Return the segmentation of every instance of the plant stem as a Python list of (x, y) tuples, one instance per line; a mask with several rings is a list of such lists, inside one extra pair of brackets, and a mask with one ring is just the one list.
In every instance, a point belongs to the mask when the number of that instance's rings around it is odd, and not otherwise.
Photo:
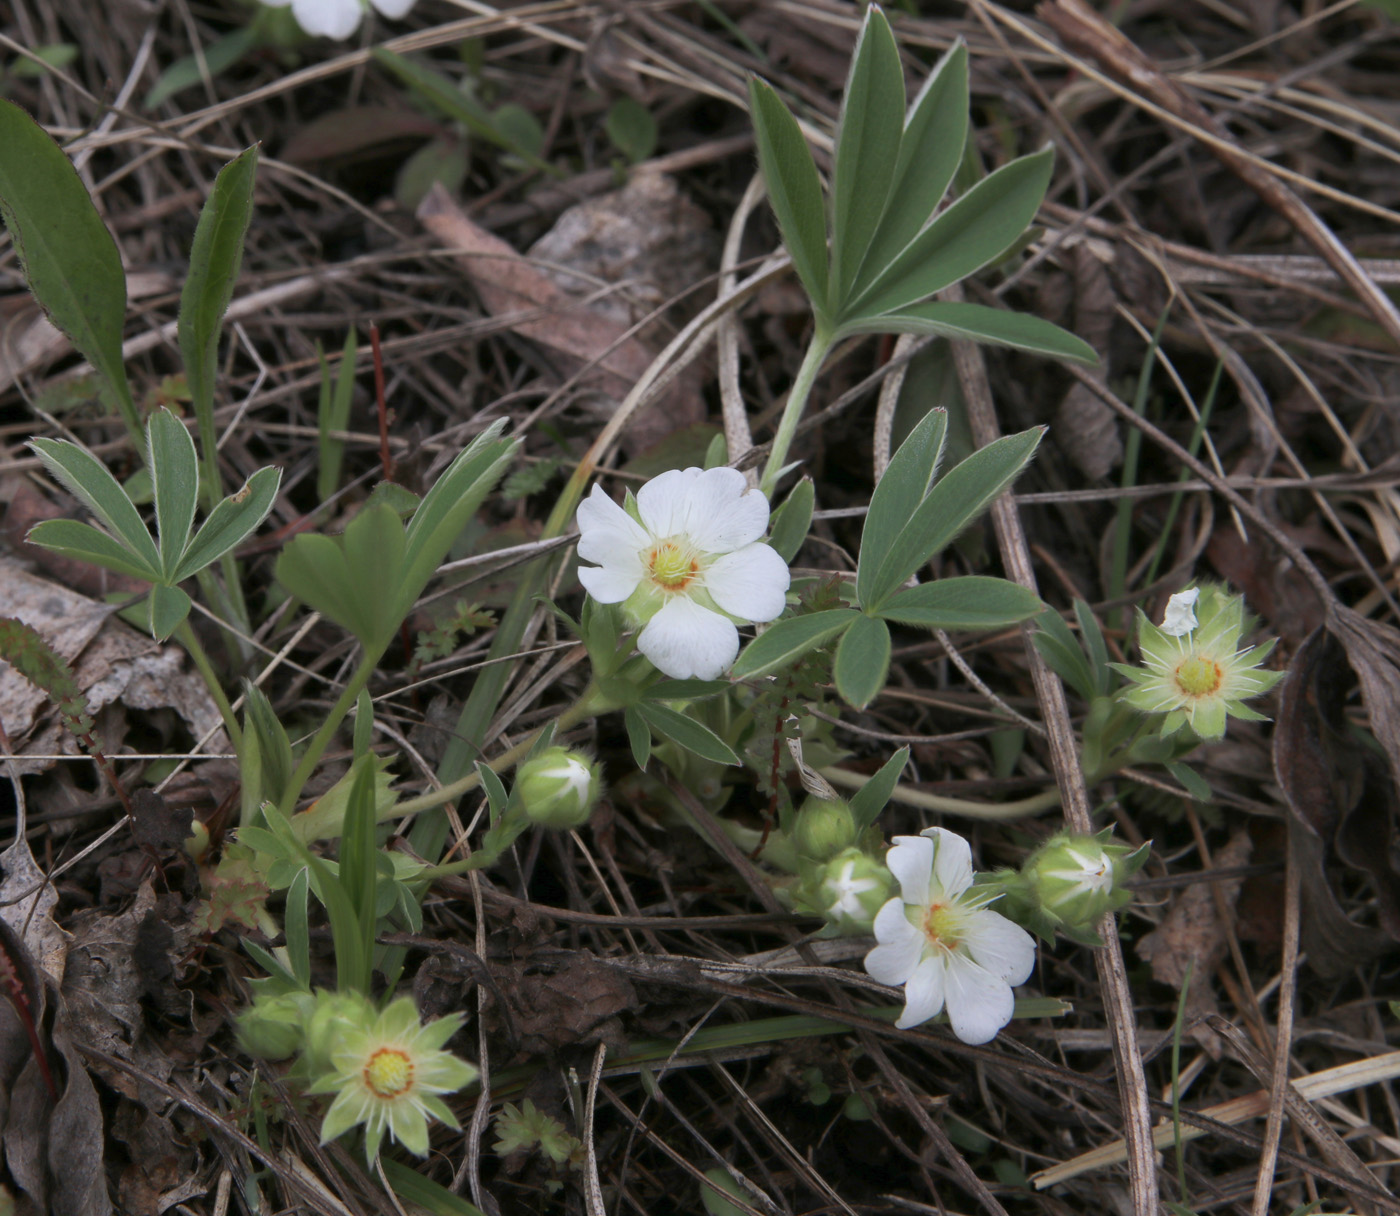
[(302, 789), (319, 762), (339, 726), (358, 699), (360, 693), (367, 685), (383, 653), (384, 647), (380, 647), (372, 654), (366, 653), (351, 679), (309, 744), (306, 751), (289, 781), (278, 808), (282, 814), (290, 818), (294, 810)]
[(788, 453), (812, 387), (822, 364), (832, 345), (832, 335), (824, 324), (818, 321), (805, 356), (791, 387), (759, 485), (760, 491), (772, 501), (779, 474), (786, 463)]
[[(986, 803), (946, 797), (897, 786), (891, 796), (891, 800), (922, 809), (991, 821), (1012, 819), (1041, 813), (1058, 807), (1061, 803), (1059, 789), (1053, 788), (1026, 798), (1004, 803)], [(869, 779), (867, 775), (836, 767), (828, 767), (818, 770), (826, 779), (836, 785), (854, 789), (862, 788)]]
[(190, 623), (187, 619), (176, 629), (176, 635), (198, 669), (218, 709), (235, 752), (242, 752), (242, 735), (235, 713), (224, 691), (217, 673)]

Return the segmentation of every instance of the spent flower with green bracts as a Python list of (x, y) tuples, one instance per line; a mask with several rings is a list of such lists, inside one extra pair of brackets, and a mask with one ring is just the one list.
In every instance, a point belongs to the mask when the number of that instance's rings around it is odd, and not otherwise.
[(385, 1132), (418, 1156), (425, 1156), (429, 1148), (428, 1118), (435, 1118), (455, 1129), (461, 1125), (439, 1095), (456, 1092), (476, 1078), (479, 1070), (442, 1048), (462, 1023), (457, 1014), (422, 1025), (412, 999), (403, 996), (378, 1013), (367, 999), (360, 1000), (352, 1016), (342, 1002), (337, 1011), (335, 1040), (329, 1048), (330, 1069), (310, 1086), (312, 1093), (336, 1094), (321, 1125), (324, 1144), (363, 1123), (367, 1158), (373, 1165)]
[(1187, 726), (1204, 740), (1221, 739), (1229, 716), (1256, 721), (1268, 720), (1243, 702), (1270, 690), (1284, 673), (1260, 669), (1276, 643), (1272, 639), (1260, 645), (1241, 649), (1241, 639), (1248, 625), (1242, 598), (1215, 587), (1191, 588), (1171, 597), (1161, 626), (1153, 625), (1139, 609), (1139, 646), (1145, 667), (1114, 663), (1113, 667), (1134, 684), (1121, 695), (1126, 703), (1145, 713), (1165, 715), (1159, 733), (1165, 738)]

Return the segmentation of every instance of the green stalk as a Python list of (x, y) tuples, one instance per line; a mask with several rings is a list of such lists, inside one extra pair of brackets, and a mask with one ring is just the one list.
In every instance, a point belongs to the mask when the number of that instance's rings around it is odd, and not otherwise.
[[(989, 821), (1013, 819), (1041, 813), (1058, 807), (1061, 803), (1060, 792), (1056, 787), (1023, 799), (1002, 803), (983, 803), (937, 795), (896, 785), (890, 800), (925, 810), (955, 814)], [(826, 767), (819, 770), (820, 774), (833, 784), (853, 789), (862, 788), (869, 779), (868, 775), (836, 767)]]
[(760, 492), (772, 500), (779, 474), (787, 461), (787, 456), (816, 377), (832, 345), (833, 334), (818, 320), (805, 356), (791, 387), (759, 485)]
[(242, 733), (232, 706), (227, 697), (212, 663), (187, 619), (176, 629), (176, 635), (199, 671), (219, 711), (235, 752), (242, 752)]
[(339, 726), (356, 702), (361, 691), (366, 687), (385, 649), (381, 647), (374, 654), (366, 653), (356, 671), (309, 744), (306, 751), (289, 781), (278, 808), (284, 816), (290, 818), (305, 784), (319, 762)]

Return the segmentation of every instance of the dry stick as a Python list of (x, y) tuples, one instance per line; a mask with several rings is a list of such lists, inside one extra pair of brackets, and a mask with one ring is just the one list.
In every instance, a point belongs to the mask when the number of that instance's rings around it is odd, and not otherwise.
[(1216, 156), (1299, 232), (1353, 291), (1396, 345), (1400, 347), (1400, 312), (1334, 233), (1296, 193), (1240, 149), (1230, 134), (1208, 110), (1168, 77), (1124, 35), (1079, 0), (1056, 0), (1038, 5), (1037, 14), (1068, 46), (1097, 60), (1111, 74), (1189, 127), (1212, 136), (1208, 145)]
[[(1137, 1041), (1135, 1013), (1119, 939), (1110, 913), (1099, 933), (1106, 944), (1093, 952), (1110, 1026), (1123, 1115), (1133, 1205), (1136, 1216), (1153, 1216), (1156, 1211), (1155, 1159), (1146, 1078)], [(1032, 643), (1030, 626), (1023, 626), (1027, 657), (1049, 740), (1053, 767), (1060, 790), (1065, 818), (1076, 833), (1092, 833), (1093, 821), (1063, 687)], [(974, 442), (981, 448), (994, 441), (1000, 433), (981, 349), (968, 341), (952, 342), (957, 375), (968, 407)], [(1028, 546), (1015, 505), (1009, 495), (1001, 495), (991, 510), (1002, 558), (1013, 580), (1035, 592), (1036, 580)], [(956, 285), (942, 294), (946, 300), (961, 302), (964, 292)]]
[[(1290, 861), (1285, 874), (1285, 908), (1283, 958), (1280, 973), (1279, 999), (1274, 1062), (1269, 1084), (1271, 1097), (1264, 1144), (1252, 1204), (1252, 1216), (1267, 1216), (1271, 1196), (1288, 1096), (1292, 1093), (1289, 1074), (1296, 980), (1299, 955), (1301, 879), (1299, 867)], [(1348, 1166), (1333, 1161), (1345, 1172)]]

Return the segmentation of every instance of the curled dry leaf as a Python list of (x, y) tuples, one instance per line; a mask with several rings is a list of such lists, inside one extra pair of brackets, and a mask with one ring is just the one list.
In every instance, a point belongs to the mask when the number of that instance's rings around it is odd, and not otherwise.
[[(1400, 753), (1394, 684), (1396, 672), (1380, 643), (1349, 621), (1345, 627), (1352, 646), (1326, 627), (1316, 630), (1296, 653), (1283, 686), (1274, 738), (1274, 771), (1288, 803), (1290, 863), (1299, 867), (1303, 899), (1302, 943), (1312, 967), (1324, 976), (1342, 976), (1384, 950), (1390, 938), (1400, 938), (1400, 878), (1388, 848), (1395, 814), (1394, 783), (1382, 762), (1351, 735), (1345, 715), (1346, 699), (1357, 682), (1358, 659), (1389, 668), (1389, 675), (1376, 669), (1362, 676), (1363, 691), (1371, 684), (1376, 700), (1372, 713), (1373, 728), (1394, 764)], [(1369, 872), (1375, 884), (1384, 932), (1355, 922), (1347, 914), (1329, 878), (1328, 864), (1340, 860)]]

